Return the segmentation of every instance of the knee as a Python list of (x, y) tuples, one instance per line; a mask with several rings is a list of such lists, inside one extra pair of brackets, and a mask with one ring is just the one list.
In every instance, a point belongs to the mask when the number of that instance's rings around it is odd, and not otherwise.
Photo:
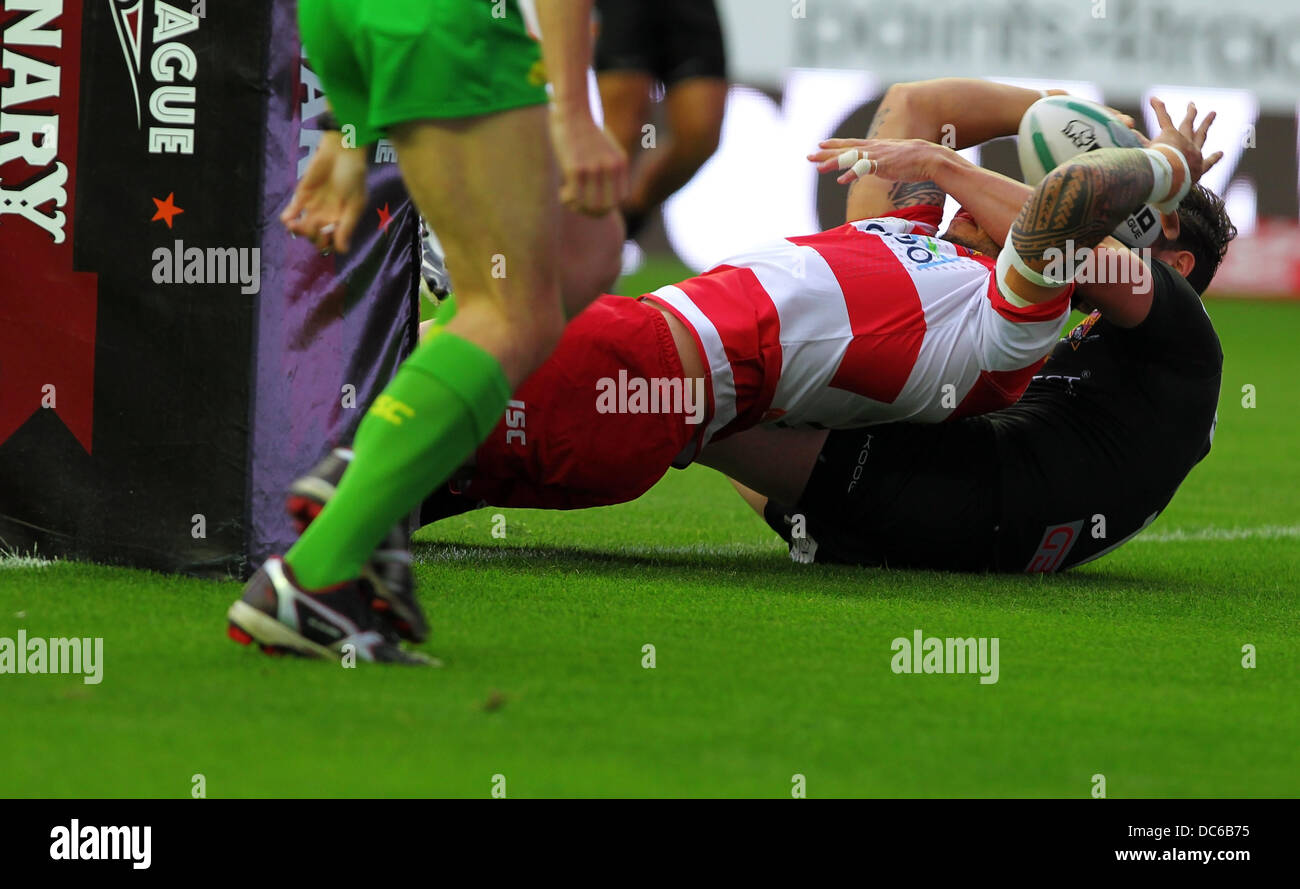
[(673, 140), (678, 151), (702, 164), (716, 151), (720, 143), (724, 106), (720, 104), (715, 107), (713, 103), (701, 101), (689, 109), (688, 113), (678, 115), (674, 122)]

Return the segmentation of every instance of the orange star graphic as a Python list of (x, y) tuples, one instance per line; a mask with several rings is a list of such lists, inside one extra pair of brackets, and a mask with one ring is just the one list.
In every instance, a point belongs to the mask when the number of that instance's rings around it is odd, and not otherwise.
[(389, 208), (389, 204), (386, 202), (383, 208), (377, 210), (380, 221), (379, 228), (380, 232), (385, 232), (388, 225), (391, 221), (391, 214)]
[(176, 215), (184, 212), (184, 210), (174, 205), (174, 192), (169, 194), (165, 200), (160, 200), (156, 198), (151, 198), (157, 207), (156, 212), (150, 221), (155, 221), (161, 219), (165, 221), (169, 229), (172, 229), (173, 219)]

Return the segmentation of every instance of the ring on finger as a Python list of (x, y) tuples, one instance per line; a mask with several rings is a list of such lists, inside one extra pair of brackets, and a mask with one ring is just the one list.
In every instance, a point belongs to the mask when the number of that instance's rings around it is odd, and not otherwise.
[(864, 152), (861, 158), (852, 165), (852, 171), (860, 178), (876, 173), (879, 164), (874, 159), (870, 159)]

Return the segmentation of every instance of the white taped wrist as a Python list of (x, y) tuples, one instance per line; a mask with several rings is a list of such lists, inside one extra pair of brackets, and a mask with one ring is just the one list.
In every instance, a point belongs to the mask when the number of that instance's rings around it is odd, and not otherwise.
[(1010, 304), (1019, 308), (1030, 307), (1032, 303), (1017, 294), (1006, 281), (1007, 270), (1011, 265), (1011, 261), (1007, 255), (1008, 251), (1012, 249), (1008, 243), (999, 254), (995, 271), (997, 287), (1004, 299)]
[[(1183, 199), (1190, 190), (1191, 184), (1190, 168), (1183, 153), (1172, 146), (1164, 145), (1162, 150), (1152, 147), (1142, 149), (1150, 161), (1155, 181), (1150, 195), (1147, 200), (1159, 213), (1174, 213)], [(1174, 168), (1169, 158), (1171, 152), (1181, 166), (1181, 183), (1175, 191), (1174, 187), (1176, 176)]]
[(999, 254), (996, 269), (998, 286), (1004, 297), (1014, 305), (1023, 307), (1033, 304), (1016, 293), (1007, 282), (1007, 271), (1013, 267), (1029, 283), (1046, 288), (1060, 288), (1070, 283), (1069, 279), (1059, 280), (1048, 277), (1032, 269), (1026, 264), (1008, 239)]

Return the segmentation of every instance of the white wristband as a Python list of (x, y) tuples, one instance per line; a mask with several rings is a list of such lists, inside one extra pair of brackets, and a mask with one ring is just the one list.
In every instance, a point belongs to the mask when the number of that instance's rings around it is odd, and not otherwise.
[(1008, 268), (1014, 267), (1019, 274), (1030, 283), (1045, 288), (1059, 288), (1069, 284), (1069, 280), (1058, 280), (1050, 278), (1030, 268), (1022, 259), (1008, 238), (998, 257), (996, 268), (997, 283), (1000, 291), (1006, 299), (1014, 305), (1022, 307), (1030, 305), (1030, 301), (1015, 293), (1006, 282)]
[(1191, 186), (1190, 168), (1183, 153), (1171, 145), (1162, 146), (1175, 155), (1182, 167), (1182, 179), (1179, 188), (1172, 194), (1175, 175), (1173, 166), (1165, 152), (1153, 147), (1142, 149), (1150, 161), (1155, 181), (1151, 194), (1147, 200), (1159, 213), (1174, 213), (1182, 200), (1190, 190)]

